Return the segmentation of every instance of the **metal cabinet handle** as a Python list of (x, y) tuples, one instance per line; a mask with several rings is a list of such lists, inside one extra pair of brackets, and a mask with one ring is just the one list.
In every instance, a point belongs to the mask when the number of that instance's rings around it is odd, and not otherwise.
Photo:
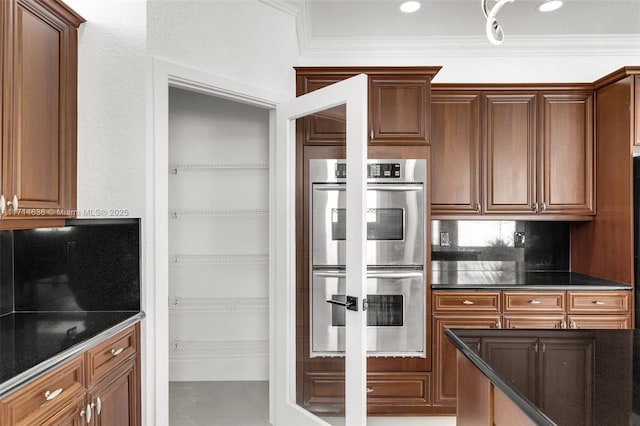
[(600, 300), (597, 300), (593, 302), (596, 305), (605, 305), (605, 302), (604, 302)]
[(14, 212), (16, 212), (17, 211), (19, 207), (19, 203), (17, 195), (14, 195), (12, 199), (12, 200), (7, 202), (7, 205), (11, 206)]
[(532, 209), (535, 214), (538, 214), (538, 204), (537, 202), (533, 204)]
[(502, 325), (501, 321), (497, 321), (496, 324), (496, 328), (498, 329), (502, 329)]
[(374, 139), (374, 132), (372, 128), (370, 131), (370, 139)]
[(0, 195), (0, 214), (2, 215), (6, 214), (6, 200), (4, 195)]
[(84, 409), (80, 412), (80, 416), (85, 418), (86, 423), (89, 424), (91, 420), (92, 415), (91, 410), (92, 412), (92, 408), (91, 405), (87, 404), (85, 409)]
[(478, 213), (481, 213), (481, 207), (480, 203), (476, 203), (475, 207), (475, 211)]
[(371, 393), (374, 392), (374, 389), (370, 387), (366, 387), (366, 391), (367, 393)]
[(544, 201), (541, 205), (540, 209), (540, 213), (542, 213), (546, 211), (547, 207), (546, 203)]
[(536, 305), (541, 303), (541, 301), (536, 299), (534, 299), (527, 302), (530, 304)]
[(461, 302), (461, 303), (465, 305), (474, 305), (474, 302), (466, 299)]
[(123, 352), (124, 348), (122, 347), (120, 348), (111, 350), (111, 354), (114, 356), (118, 356), (119, 354)]
[(52, 392), (48, 390), (44, 393), (44, 396), (47, 401), (53, 400), (55, 398), (64, 390), (62, 388), (58, 388)]
[(566, 329), (567, 328), (567, 324), (566, 320), (563, 320), (561, 326), (562, 329)]
[(574, 322), (576, 321), (572, 321), (570, 326), (571, 326), (572, 329), (577, 329), (578, 327), (576, 323)]
[(101, 398), (99, 397), (97, 397), (95, 403), (96, 410), (96, 414), (99, 415), (101, 414), (101, 406), (102, 408)]

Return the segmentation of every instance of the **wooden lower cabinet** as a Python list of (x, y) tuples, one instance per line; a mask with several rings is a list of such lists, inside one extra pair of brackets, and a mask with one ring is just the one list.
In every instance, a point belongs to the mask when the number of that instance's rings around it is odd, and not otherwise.
[(567, 315), (568, 320), (567, 322), (570, 328), (577, 329), (631, 329), (631, 316), (627, 314), (628, 315)]
[(433, 314), (433, 333), (435, 341), (434, 366), (433, 376), (434, 382), (433, 406), (456, 407), (457, 385), (456, 348), (444, 337), (444, 331), (449, 328), (467, 329), (488, 328), (500, 328), (501, 316), (498, 314), (481, 314), (467, 315)]
[[(42, 377), (0, 400), (0, 426), (67, 426), (78, 425), (101, 426), (141, 426), (141, 414), (139, 336), (139, 324), (126, 329), (112, 338), (100, 344)], [(106, 343), (111, 357), (102, 364), (114, 367), (102, 370), (99, 380), (92, 383), (84, 371), (96, 354), (104, 351)], [(121, 344), (124, 338), (133, 343), (133, 349), (126, 358), (118, 358), (124, 351), (118, 352), (119, 348), (108, 346)]]
[(556, 329), (567, 328), (567, 323), (564, 314), (546, 315), (509, 315), (505, 314), (503, 317), (503, 327), (509, 329), (524, 329), (528, 328), (539, 329)]
[(138, 373), (135, 359), (130, 359), (125, 365), (106, 377), (96, 385), (89, 392), (89, 398), (94, 408), (94, 417), (93, 424), (97, 426), (116, 425), (140, 425), (140, 417), (139, 402), (136, 396), (138, 384)]

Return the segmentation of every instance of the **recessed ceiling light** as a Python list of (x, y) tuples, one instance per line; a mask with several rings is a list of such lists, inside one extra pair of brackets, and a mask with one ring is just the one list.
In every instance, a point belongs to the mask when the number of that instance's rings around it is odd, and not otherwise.
[(415, 12), (420, 9), (421, 5), (420, 2), (416, 1), (404, 1), (400, 6), (400, 10), (405, 13), (411, 13)]
[(554, 11), (558, 9), (563, 5), (563, 1), (561, 0), (547, 0), (542, 3), (538, 6), (538, 10), (542, 12), (549, 12)]

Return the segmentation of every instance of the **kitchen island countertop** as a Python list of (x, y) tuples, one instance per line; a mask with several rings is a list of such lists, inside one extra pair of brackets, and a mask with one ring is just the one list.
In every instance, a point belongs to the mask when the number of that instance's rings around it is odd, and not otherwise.
[(457, 330), (446, 330), (445, 334), (455, 347), (505, 396), (536, 425), (581, 426), (588, 425), (609, 426), (640, 424), (640, 330), (503, 330), (491, 329)]

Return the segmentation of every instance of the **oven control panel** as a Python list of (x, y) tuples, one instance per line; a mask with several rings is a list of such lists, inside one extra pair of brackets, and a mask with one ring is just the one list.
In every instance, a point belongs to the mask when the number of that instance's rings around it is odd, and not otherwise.
[[(367, 165), (367, 179), (384, 178), (401, 178), (401, 167), (399, 163), (376, 163)], [(346, 163), (336, 163), (335, 176), (337, 178), (347, 178), (346, 169)]]

